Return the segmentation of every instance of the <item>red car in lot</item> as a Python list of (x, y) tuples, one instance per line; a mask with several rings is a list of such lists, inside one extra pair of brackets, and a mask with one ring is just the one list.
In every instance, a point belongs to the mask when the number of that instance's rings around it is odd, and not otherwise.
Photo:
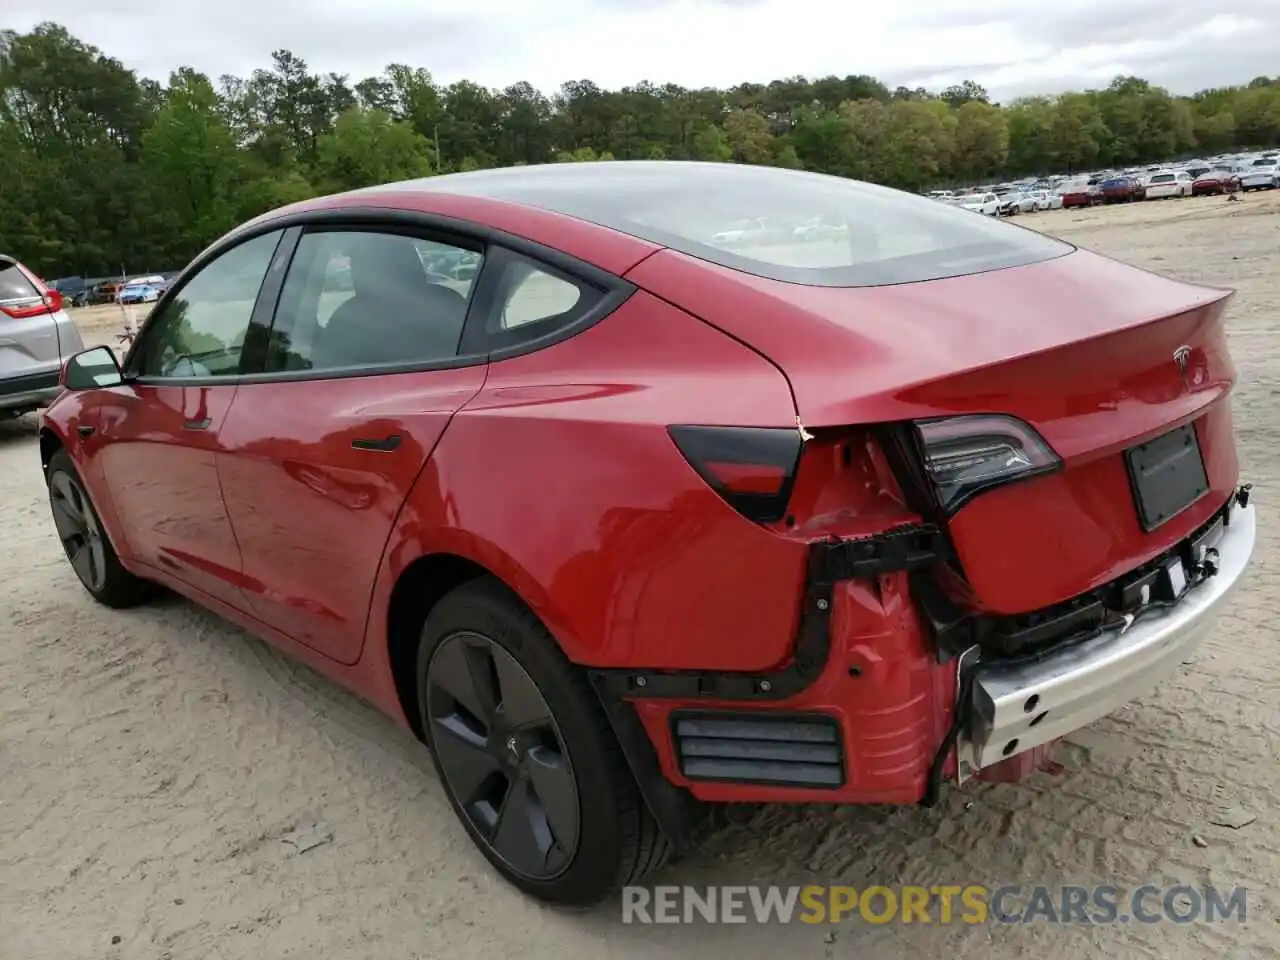
[(1064, 209), (1074, 207), (1089, 207), (1102, 202), (1103, 198), (1101, 191), (1096, 184), (1089, 184), (1084, 180), (1058, 188), (1062, 197)]
[(1097, 186), (1104, 203), (1129, 202), (1145, 199), (1146, 191), (1141, 181), (1134, 177), (1128, 176), (1118, 176), (1101, 180)]
[(1240, 173), (1233, 167), (1215, 167), (1196, 177), (1192, 185), (1192, 196), (1233, 194), (1239, 191), (1241, 183)]
[[(245, 224), (201, 254), (159, 301), (121, 365), (104, 347), (72, 358), (39, 433), (56, 532), (83, 587), (108, 607), (137, 605), (162, 584), (263, 636), (370, 699), (425, 740), (464, 829), (504, 877), (541, 899), (585, 904), (643, 876), (688, 842), (702, 802), (934, 803), (945, 784), (1017, 778), (1046, 763), (1054, 741), (1149, 690), (1186, 658), (1244, 574), (1254, 546), (1256, 509), (1239, 477), (1229, 398), (1235, 379), (1222, 321), (1230, 293), (1154, 275), (1028, 230), (892, 190), (816, 174), (735, 165), (632, 162), (511, 168), (394, 184), (293, 205)], [(821, 217), (829, 237), (716, 245), (725, 225), (753, 217)], [(447, 276), (427, 266), (446, 256), (476, 268)]]

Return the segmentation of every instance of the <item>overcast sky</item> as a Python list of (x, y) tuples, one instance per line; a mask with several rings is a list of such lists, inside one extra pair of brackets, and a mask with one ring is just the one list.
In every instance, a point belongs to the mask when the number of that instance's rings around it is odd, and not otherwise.
[(379, 72), (390, 61), (425, 67), (443, 84), (465, 77), (495, 88), (525, 79), (549, 94), (566, 80), (586, 78), (610, 89), (644, 80), (696, 86), (721, 86), (793, 76), (872, 74), (890, 84), (938, 88), (970, 77), (984, 84), (996, 98), (1105, 85), (1116, 74), (1137, 74), (1182, 94), (1280, 72), (1280, 0), (698, 0), (159, 0), (0, 0), (0, 26), (25, 30), (42, 20), (54, 20), (140, 73), (163, 81), (174, 67), (188, 64), (210, 75), (246, 74), (267, 63), (271, 50), (287, 47), (317, 71), (348, 74), (353, 82)]

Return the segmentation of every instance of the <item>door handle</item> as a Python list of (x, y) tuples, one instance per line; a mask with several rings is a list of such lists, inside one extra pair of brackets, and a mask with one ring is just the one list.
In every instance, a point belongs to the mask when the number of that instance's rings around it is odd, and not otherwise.
[(351, 446), (356, 449), (384, 452), (391, 452), (398, 448), (403, 438), (399, 435), (391, 435), (381, 439), (369, 438), (359, 438), (351, 440)]
[(203, 430), (208, 428), (211, 423), (211, 419), (207, 417), (199, 420), (188, 420), (183, 423), (183, 428), (189, 430)]

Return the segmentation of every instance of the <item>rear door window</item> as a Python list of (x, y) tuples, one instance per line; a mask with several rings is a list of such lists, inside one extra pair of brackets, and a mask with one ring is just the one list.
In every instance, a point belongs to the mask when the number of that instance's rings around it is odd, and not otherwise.
[(472, 290), (483, 258), (480, 251), (408, 234), (365, 230), (311, 230), (299, 240), (277, 307), (267, 355), (266, 372), (338, 371), (440, 364), (456, 360)]

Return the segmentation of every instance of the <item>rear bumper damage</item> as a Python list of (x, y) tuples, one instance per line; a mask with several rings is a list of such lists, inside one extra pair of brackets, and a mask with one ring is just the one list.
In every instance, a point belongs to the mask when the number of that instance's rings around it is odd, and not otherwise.
[(1220, 615), (1248, 568), (1256, 540), (1256, 514), (1247, 486), (1239, 488), (1208, 524), (1151, 564), (1126, 576), (1125, 584), (1141, 588), (1144, 606), (1125, 617), (1113, 613), (1103, 627), (1017, 657), (974, 644), (943, 651), (935, 624), (922, 617), (910, 577), (935, 561), (936, 530), (910, 527), (866, 542), (849, 541), (814, 551), (805, 608), (820, 615), (801, 618), (796, 661), (777, 673), (749, 674), (651, 670), (592, 669), (589, 674), (651, 808), (673, 841), (688, 843), (689, 801), (810, 803), (935, 803), (943, 782), (1015, 779), (1047, 766), (1054, 742), (1152, 690), (1188, 656)]
[[(968, 702), (960, 704), (963, 732), (957, 744), (956, 780), (963, 781), (1004, 760), (1049, 743), (1087, 725), (1154, 688), (1186, 658), (1210, 630), (1245, 573), (1256, 542), (1256, 511), (1246, 497), (1232, 500), (1223, 523), (1196, 545), (1196, 563), (1211, 563), (1216, 572), (1191, 587), (1171, 606), (1122, 622), (1119, 627), (1077, 644), (1024, 662), (977, 662), (968, 685)], [(1172, 576), (1186, 576), (1180, 559)]]

